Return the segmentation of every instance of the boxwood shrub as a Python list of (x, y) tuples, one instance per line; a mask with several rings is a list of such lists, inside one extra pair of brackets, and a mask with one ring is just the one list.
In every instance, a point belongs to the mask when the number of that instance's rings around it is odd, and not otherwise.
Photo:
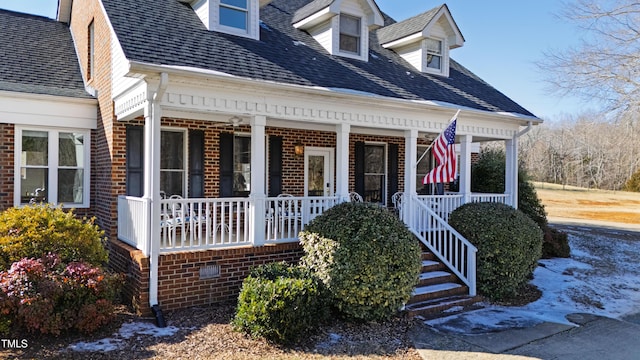
[(477, 278), (478, 290), (484, 295), (493, 300), (501, 300), (516, 295), (518, 290), (527, 282), (541, 257), (543, 237), (542, 231), (532, 219), (520, 211), (506, 205), (497, 203), (470, 203), (462, 206), (451, 213), (448, 223), (478, 248), (477, 261)]
[(60, 257), (62, 263), (77, 262), (81, 261), (96, 266), (100, 266), (106, 263), (108, 255), (103, 243), (104, 233), (94, 224), (92, 219), (78, 219), (72, 211), (63, 211), (62, 208), (45, 204), (39, 205), (25, 206), (21, 208), (10, 208), (0, 213), (0, 270), (7, 270), (12, 263), (24, 258), (39, 258), (45, 254), (52, 253)]
[(332, 304), (348, 319), (367, 321), (381, 320), (392, 316), (407, 302), (418, 279), (421, 266), (420, 254), (421, 250), (418, 241), (400, 220), (388, 210), (375, 205), (363, 203), (344, 203), (333, 207), (311, 221), (300, 235), (300, 240), (305, 252), (300, 264), (316, 273), (327, 287)]
[(235, 317), (232, 322), (235, 329), (246, 333), (254, 337), (262, 337), (274, 342), (282, 344), (287, 344), (296, 342), (314, 330), (328, 318), (328, 306), (326, 300), (326, 293), (322, 284), (312, 273), (305, 269), (283, 263), (272, 263), (254, 268), (243, 283), (239, 298)]

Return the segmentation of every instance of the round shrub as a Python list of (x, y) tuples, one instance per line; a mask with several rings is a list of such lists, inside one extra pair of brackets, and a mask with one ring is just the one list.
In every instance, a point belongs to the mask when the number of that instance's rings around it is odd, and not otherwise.
[(477, 276), (478, 288), (481, 293), (493, 300), (502, 300), (517, 294), (518, 290), (527, 282), (541, 257), (543, 236), (542, 231), (532, 219), (520, 211), (506, 205), (497, 203), (469, 203), (458, 208), (450, 215), (449, 224), (478, 248), (477, 259)]
[(304, 231), (300, 233), (300, 240), (305, 252), (300, 264), (315, 272), (327, 287), (332, 304), (346, 317), (355, 320), (372, 321), (385, 319), (396, 313), (409, 299), (413, 288), (417, 282), (421, 267), (421, 249), (413, 234), (389, 211), (374, 205), (363, 203), (342, 203), (328, 210), (309, 223)]
[(235, 329), (256, 337), (263, 337), (271, 341), (283, 344), (294, 343), (312, 331), (327, 318), (328, 314), (324, 288), (321, 282), (307, 270), (296, 266), (291, 266), (284, 263), (272, 263), (256, 267), (244, 281), (238, 300), (238, 306), (235, 317), (232, 322)]
[(6, 270), (12, 263), (24, 258), (40, 258), (44, 254), (53, 253), (58, 255), (63, 263), (82, 261), (96, 266), (103, 265), (107, 260), (108, 254), (103, 244), (104, 233), (90, 220), (76, 218), (72, 211), (64, 211), (59, 207), (54, 207), (46, 205), (25, 206), (21, 208), (10, 208), (0, 213), (0, 270)]
[(22, 259), (12, 264), (9, 270), (0, 272), (0, 330), (6, 334), (11, 328), (25, 329), (29, 332), (58, 335), (62, 332), (73, 329), (85, 333), (91, 333), (111, 321), (114, 315), (114, 301), (117, 300), (123, 277), (106, 273), (99, 268), (80, 262), (63, 264), (58, 256), (50, 254), (38, 259)]

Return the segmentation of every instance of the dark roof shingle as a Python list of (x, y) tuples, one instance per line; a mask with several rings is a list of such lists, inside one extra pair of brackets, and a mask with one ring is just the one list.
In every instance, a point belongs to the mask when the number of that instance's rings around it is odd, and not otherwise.
[[(442, 77), (421, 73), (413, 68), (394, 52), (381, 47), (375, 32), (370, 32), (369, 62), (329, 55), (308, 33), (294, 28), (291, 24), (296, 11), (314, 2), (307, 0), (275, 0), (260, 10), (260, 17), (262, 22), (259, 41), (207, 30), (195, 13), (190, 7), (175, 0), (102, 0), (104, 6), (126, 56), (129, 60), (146, 63), (197, 68), (222, 72), (241, 77), (297, 85), (346, 89), (399, 99), (439, 101), (492, 112), (508, 112), (531, 115), (528, 111), (480, 79), (455, 61), (450, 62), (450, 77)], [(388, 17), (386, 23), (392, 22)]]
[(0, 9), (0, 65), (0, 90), (82, 98), (92, 98), (85, 89), (69, 28), (67, 25), (48, 18), (9, 11)]
[(376, 33), (381, 44), (385, 44), (422, 31), (429, 23), (442, 7), (440, 6), (403, 21), (392, 24), (379, 29)]

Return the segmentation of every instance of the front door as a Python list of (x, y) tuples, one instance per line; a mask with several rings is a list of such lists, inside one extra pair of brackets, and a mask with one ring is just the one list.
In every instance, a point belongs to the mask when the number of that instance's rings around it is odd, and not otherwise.
[(334, 151), (332, 148), (325, 148), (305, 147), (305, 196), (333, 196), (333, 185)]

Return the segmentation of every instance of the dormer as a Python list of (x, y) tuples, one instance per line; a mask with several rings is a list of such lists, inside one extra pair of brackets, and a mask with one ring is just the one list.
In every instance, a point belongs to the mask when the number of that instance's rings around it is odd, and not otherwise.
[(259, 9), (272, 1), (270, 0), (179, 0), (179, 1), (190, 4), (208, 30), (246, 37), (252, 39), (259, 40)]
[(396, 52), (419, 71), (449, 77), (449, 50), (463, 46), (464, 39), (447, 6), (443, 5), (412, 18), (382, 28), (377, 31), (378, 40), (382, 46)]
[(381, 12), (373, 0), (315, 0), (296, 11), (293, 17), (293, 26), (298, 29), (306, 31), (322, 46), (331, 54), (360, 60), (367, 61), (369, 50), (369, 31), (376, 29), (384, 25), (384, 21)]

